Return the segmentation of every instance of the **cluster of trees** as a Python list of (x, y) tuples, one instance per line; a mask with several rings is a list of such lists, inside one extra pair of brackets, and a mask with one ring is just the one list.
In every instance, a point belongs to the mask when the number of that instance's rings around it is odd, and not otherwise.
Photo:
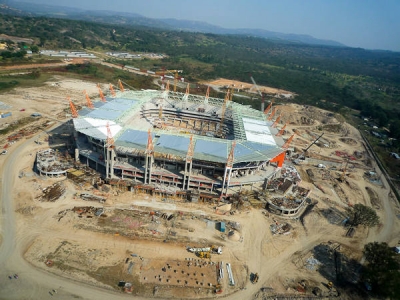
[(366, 261), (366, 263), (362, 271), (362, 276), (364, 281), (369, 283), (372, 288), (373, 293), (380, 296), (391, 299), (400, 299), (400, 260), (399, 255), (394, 252), (393, 248), (389, 247), (387, 243), (381, 243), (376, 242), (372, 243), (369, 243), (365, 245), (363, 253)]
[[(321, 46), (275, 41), (243, 35), (221, 35), (185, 32), (146, 28), (94, 23), (82, 21), (62, 19), (4, 16), (0, 17), (0, 30), (10, 35), (34, 38), (39, 47), (69, 49), (77, 49), (81, 48), (105, 50), (166, 53), (169, 57), (158, 63), (156, 67), (162, 66), (168, 69), (184, 69), (187, 80), (194, 81), (213, 78), (224, 77), (249, 82), (249, 72), (253, 75), (259, 85), (268, 85), (294, 92), (299, 95), (296, 99), (299, 103), (314, 105), (340, 113), (344, 106), (359, 110), (363, 115), (376, 119), (380, 126), (391, 124), (400, 119), (400, 53), (380, 51), (370, 51), (354, 48)], [(140, 67), (140, 62), (134, 62)]]
[(13, 58), (23, 58), (26, 54), (27, 52), (24, 50), (20, 50), (22, 51), (11, 52), (13, 51), (4, 51), (0, 52), (0, 60), (8, 59)]
[(371, 208), (362, 204), (355, 204), (354, 206), (347, 209), (347, 213), (349, 217), (348, 221), (351, 225), (356, 227), (360, 225), (371, 227), (375, 226), (379, 224), (379, 217), (374, 209)]

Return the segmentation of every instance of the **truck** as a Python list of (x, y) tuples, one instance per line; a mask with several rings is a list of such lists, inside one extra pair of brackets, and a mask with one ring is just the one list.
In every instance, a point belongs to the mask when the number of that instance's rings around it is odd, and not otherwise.
[(215, 245), (211, 246), (211, 251), (216, 254), (222, 254), (222, 247), (218, 246), (213, 246)]
[(209, 252), (211, 251), (211, 247), (197, 248), (191, 247), (193, 248), (187, 248), (188, 251), (193, 253), (202, 252)]
[(251, 273), (250, 276), (250, 281), (254, 284), (258, 282), (259, 277), (258, 273)]

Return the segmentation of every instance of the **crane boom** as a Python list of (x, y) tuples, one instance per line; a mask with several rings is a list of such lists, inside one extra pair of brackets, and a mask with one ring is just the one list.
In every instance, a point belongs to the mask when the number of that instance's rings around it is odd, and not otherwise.
[(308, 149), (318, 141), (318, 140), (325, 134), (323, 133), (313, 141), (304, 151), (304, 153), (306, 153)]
[(221, 115), (220, 124), (218, 131), (218, 136), (222, 136), (223, 130), (223, 122), (224, 124), (225, 113), (228, 100), (229, 102), (230, 96), (230, 90), (228, 90), (226, 95), (224, 101), (221, 111)]
[(264, 93), (262, 93), (253, 77), (252, 76), (251, 74), (250, 77), (250, 78), (254, 85), (258, 93), (261, 97), (261, 111), (264, 111), (264, 105), (265, 107), (264, 100)]

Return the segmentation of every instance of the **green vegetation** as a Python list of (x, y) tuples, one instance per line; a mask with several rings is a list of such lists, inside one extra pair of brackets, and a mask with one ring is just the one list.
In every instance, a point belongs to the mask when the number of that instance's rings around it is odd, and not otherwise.
[(364, 267), (362, 275), (364, 280), (371, 285), (373, 293), (379, 296), (391, 299), (400, 299), (400, 269), (399, 256), (385, 243), (374, 242), (365, 245), (363, 252), (366, 260), (366, 266)]
[(27, 72), (25, 71), (18, 74), (13, 75), (9, 75), (4, 72), (0, 73), (0, 92), (8, 91), (16, 87), (30, 87), (39, 85), (48, 80), (51, 74), (41, 72), (40, 70), (34, 70)]
[(375, 210), (369, 207), (362, 204), (355, 204), (354, 206), (347, 209), (347, 212), (349, 216), (349, 223), (353, 226), (363, 225), (364, 226), (371, 227), (375, 226), (379, 224), (379, 218), (377, 215)]
[[(139, 27), (104, 24), (64, 19), (21, 17), (0, 15), (0, 31), (12, 36), (30, 38), (35, 41), (29, 48), (35, 52), (40, 48), (49, 49), (82, 49), (100, 52), (112, 51), (165, 53), (167, 57), (161, 60), (116, 60), (108, 57), (108, 61), (152, 70), (169, 69), (184, 69), (183, 77), (190, 83), (222, 77), (250, 82), (250, 72), (259, 85), (265, 85), (283, 89), (296, 93), (295, 103), (317, 106), (345, 116), (346, 120), (368, 132), (372, 131), (372, 125), (379, 126), (377, 132), (396, 139), (389, 142), (381, 143), (380, 139), (366, 134), (377, 153), (382, 153), (383, 162), (391, 174), (399, 174), (400, 167), (389, 160), (389, 152), (400, 152), (400, 53), (385, 51), (371, 51), (355, 48), (319, 46), (269, 40), (241, 35), (221, 35), (172, 31)], [(120, 78), (125, 81), (133, 79), (129, 73), (121, 70), (114, 70), (112, 74), (94, 63), (82, 67), (74, 66), (58, 71), (98, 81)], [(151, 86), (150, 80), (134, 77), (135, 87), (145, 88)], [(234, 100), (258, 108), (260, 101), (252, 101), (238, 97)], [(30, 58), (3, 58), (3, 62), (15, 63), (15, 59), (28, 62)], [(369, 124), (364, 128), (362, 117), (369, 117)], [(9, 43), (10, 47), (16, 49), (15, 45)], [(5, 87), (9, 87), (13, 83), (8, 82)], [(266, 101), (273, 97), (268, 95)], [(385, 132), (384, 127), (390, 130)]]
[(0, 131), (0, 135), (5, 135), (18, 129), (22, 127), (35, 121), (35, 118), (31, 117), (25, 117), (15, 122), (9, 126), (1, 130)]

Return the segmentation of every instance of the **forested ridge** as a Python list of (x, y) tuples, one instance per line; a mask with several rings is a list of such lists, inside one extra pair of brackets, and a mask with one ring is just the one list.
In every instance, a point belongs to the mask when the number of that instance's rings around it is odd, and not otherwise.
[[(361, 111), (361, 115), (375, 119), (379, 126), (390, 126), (393, 135), (400, 138), (400, 53), (387, 51), (373, 51), (356, 48), (307, 45), (298, 43), (282, 42), (240, 35), (221, 35), (184, 32), (138, 27), (104, 24), (64, 19), (21, 17), (0, 15), (0, 32), (4, 34), (34, 39), (36, 45), (43, 49), (82, 49), (100, 51), (116, 51), (165, 53), (168, 57), (160, 61), (134, 61), (135, 66), (150, 68), (183, 69), (185, 78), (193, 82), (204, 79), (211, 79), (221, 77), (249, 82), (250, 72), (259, 85), (266, 85), (291, 91), (297, 94), (295, 101), (305, 104), (313, 105), (339, 112), (347, 107)], [(3, 64), (8, 60), (3, 57)]]

